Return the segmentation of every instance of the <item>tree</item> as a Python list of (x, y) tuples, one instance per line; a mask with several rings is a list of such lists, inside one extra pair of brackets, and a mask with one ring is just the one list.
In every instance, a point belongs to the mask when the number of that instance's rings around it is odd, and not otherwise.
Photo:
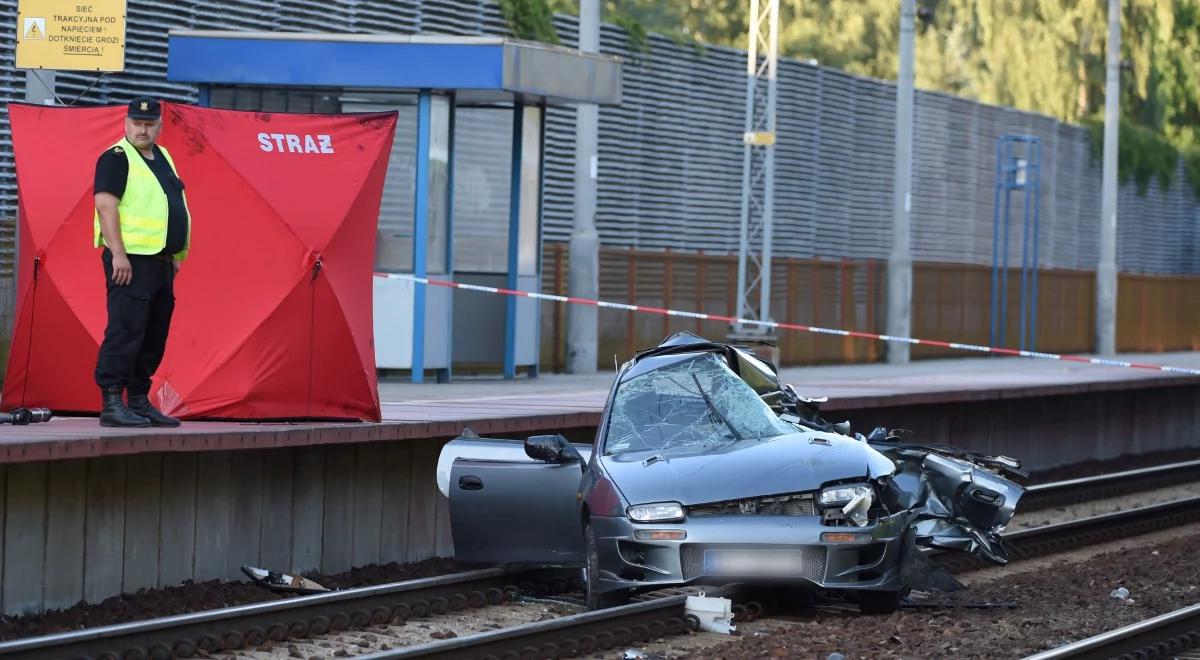
[[(1107, 31), (1106, 0), (918, 0), (928, 20), (919, 21), (915, 55), (916, 86), (1049, 115), (1073, 123), (1095, 122), (1103, 110)], [(1182, 151), (1194, 184), (1200, 193), (1200, 0), (1122, 0), (1123, 116), (1131, 132), (1137, 125), (1148, 130), (1130, 135), (1142, 181), (1147, 167), (1170, 179), (1177, 149)], [(780, 50), (783, 55), (815, 60), (824, 65), (875, 78), (894, 79), (897, 68), (899, 0), (781, 0)], [(605, 18), (641, 34), (656, 32), (705, 44), (745, 47), (749, 0), (604, 0)], [(557, 11), (576, 13), (578, 0), (546, 0)]]

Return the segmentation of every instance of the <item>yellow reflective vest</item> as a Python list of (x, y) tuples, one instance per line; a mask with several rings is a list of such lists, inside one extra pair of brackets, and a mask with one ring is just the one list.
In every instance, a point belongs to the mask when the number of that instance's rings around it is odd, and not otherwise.
[[(127, 254), (152, 255), (161, 253), (166, 243), (169, 209), (168, 199), (157, 178), (141, 156), (135, 153), (135, 147), (124, 138), (110, 149), (122, 151), (128, 162), (128, 176), (126, 186), (118, 206), (121, 235)], [(184, 260), (190, 247), (191, 221), (184, 193), (184, 203), (188, 223), (184, 249), (172, 256), (177, 260)], [(104, 245), (99, 215), (97, 210), (94, 214), (94, 246), (99, 247)], [(173, 172), (177, 174), (174, 163), (166, 148), (160, 145), (159, 149)]]

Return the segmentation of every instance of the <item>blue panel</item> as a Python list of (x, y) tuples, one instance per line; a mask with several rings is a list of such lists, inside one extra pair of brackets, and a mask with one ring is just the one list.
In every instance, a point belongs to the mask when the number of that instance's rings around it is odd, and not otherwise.
[[(427, 255), (430, 134), (432, 117), (430, 92), (424, 89), (419, 96), (418, 105), (416, 170), (415, 175), (414, 230), (413, 271), (417, 278), (427, 277)], [(426, 284), (416, 283), (414, 288), (413, 345), (411, 380), (415, 383), (422, 383), (424, 378), (426, 296)]]
[(503, 89), (503, 46), (499, 44), (439, 44), (198, 37), (173, 34), (169, 39), (168, 80), (198, 83), (368, 87), (401, 89)]

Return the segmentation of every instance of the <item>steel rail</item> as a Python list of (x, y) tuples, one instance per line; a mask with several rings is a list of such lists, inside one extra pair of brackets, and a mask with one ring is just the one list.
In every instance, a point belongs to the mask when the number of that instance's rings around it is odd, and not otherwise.
[[(406, 658), (493, 660), (556, 658), (591, 654), (597, 651), (682, 633), (695, 627), (695, 622), (689, 622), (685, 609), (687, 595), (672, 595), (603, 610), (586, 612), (534, 623), (371, 654), (356, 656), (365, 659)], [(732, 596), (733, 587), (706, 590), (708, 596)]]
[(1125, 471), (1028, 486), (1018, 505), (1018, 512), (1032, 511), (1156, 489), (1176, 485), (1200, 481), (1200, 459)]
[(1034, 655), (1028, 657), (1024, 660), (1062, 660), (1066, 659), (1093, 660), (1104, 660), (1110, 658), (1137, 658), (1143, 660), (1174, 657), (1181, 652), (1200, 647), (1200, 603), (1183, 608)]
[[(638, 603), (541, 622), (361, 656), (374, 660), (409, 658), (505, 660), (551, 658), (585, 655), (630, 643), (649, 640), (686, 630), (685, 596), (673, 596), (655, 601)], [(1018, 560), (1073, 547), (1139, 534), (1177, 524), (1200, 520), (1200, 497), (1008, 533), (1004, 539)], [(953, 561), (945, 561), (950, 570), (962, 570), (969, 567)], [(723, 594), (735, 594), (735, 586), (722, 589)]]
[[(199, 651), (214, 652), (332, 631), (496, 603), (521, 589), (545, 592), (561, 591), (578, 578), (574, 571), (561, 569), (521, 570), (489, 569), (161, 618), (0, 643), (0, 657), (25, 658), (155, 658), (186, 657)], [(1004, 534), (1005, 544), (1015, 560), (1045, 554), (1078, 545), (1134, 535), (1200, 519), (1200, 497)], [(1139, 479), (1186, 475), (1197, 461), (1034, 486), (1034, 493), (1097, 492), (1087, 484), (1100, 483), (1123, 488), (1135, 486)], [(965, 554), (935, 553), (934, 560), (957, 572), (987, 564)], [(682, 597), (670, 597), (628, 606), (668, 612), (676, 600), (682, 608)], [(566, 617), (567, 624), (545, 625), (540, 635), (551, 636), (576, 618)], [(509, 639), (508, 630), (518, 631), (520, 627), (487, 633), (494, 642)], [(668, 630), (678, 628), (671, 621), (683, 615), (677, 611), (660, 619)], [(595, 616), (579, 619), (597, 627), (610, 616)], [(465, 646), (474, 635), (444, 642)], [(620, 618), (623, 608), (612, 608), (610, 617)], [(608, 636), (598, 636), (597, 642), (611, 641)], [(524, 646), (516, 650), (525, 652), (537, 647)], [(609, 628), (629, 627), (612, 624)]]
[(559, 569), (516, 570), (494, 568), (326, 593), (94, 628), (0, 643), (0, 657), (36, 660), (56, 660), (83, 658), (90, 660), (120, 660), (189, 657), (201, 651), (211, 653), (297, 637), (398, 620), (500, 603), (513, 598), (520, 589), (548, 592), (563, 591), (577, 578), (578, 572)]

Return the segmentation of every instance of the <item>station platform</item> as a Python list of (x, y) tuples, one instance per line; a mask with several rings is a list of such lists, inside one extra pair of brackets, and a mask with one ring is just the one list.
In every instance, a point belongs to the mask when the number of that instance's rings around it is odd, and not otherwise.
[[(604, 372), (586, 376), (550, 374), (533, 379), (459, 378), (447, 385), (381, 381), (382, 423), (266, 423), (190, 422), (177, 429), (102, 429), (94, 418), (58, 417), (48, 423), (25, 426), (0, 426), (0, 464), (156, 452), (236, 450), (400, 440), (451, 439), (467, 427), (482, 435), (503, 435), (594, 427), (598, 422), (614, 373)], [(867, 364), (784, 368), (780, 377), (805, 395), (829, 397), (821, 409), (834, 413), (1050, 397), (1106, 392), (1121, 392), (1200, 385), (1200, 377), (1147, 370), (1011, 357), (983, 357), (920, 361), (905, 365)], [(1153, 354), (1125, 354), (1118, 359), (1200, 369), (1200, 351)]]
[[(213, 451), (419, 439), (451, 439), (468, 427), (482, 436), (587, 428), (597, 425), (614, 375), (611, 371), (587, 375), (549, 374), (534, 379), (460, 378), (450, 384), (379, 383), (384, 419), (376, 425), (356, 422), (190, 422), (175, 430), (124, 430), (100, 427), (94, 418), (56, 418), (46, 424), (0, 427), (0, 463), (58, 460), (162, 451)], [(786, 367), (779, 376), (805, 395), (830, 398), (821, 408), (831, 413), (849, 413), (872, 409), (983, 402), (1200, 385), (1200, 376), (1027, 358), (968, 358), (918, 361), (904, 366), (886, 364)], [(1200, 369), (1200, 352), (1120, 355), (1122, 360)]]
[[(383, 423), (270, 424), (191, 422), (176, 430), (102, 430), (95, 418), (56, 418), (45, 424), (0, 427), (0, 605), (2, 615), (40, 612), (190, 580), (239, 580), (244, 563), (283, 571), (335, 573), (365, 565), (454, 555), (448, 503), (435, 484), (435, 466), (442, 445), (468, 427), (481, 435), (519, 436), (563, 431), (571, 440), (588, 440), (598, 422), (613, 376), (611, 372), (586, 376), (550, 375), (524, 380), (461, 378), (451, 384), (382, 383)], [(823, 409), (830, 421), (850, 420), (854, 429), (865, 433), (876, 425), (911, 430), (914, 442), (946, 442), (979, 451), (1016, 457), (1033, 471), (1089, 460), (1200, 446), (1200, 377), (1134, 369), (1016, 358), (971, 358), (917, 362), (899, 367), (881, 364), (785, 368), (782, 378), (807, 395), (830, 397)], [(1125, 356), (1128, 360), (1200, 368), (1200, 352)]]

